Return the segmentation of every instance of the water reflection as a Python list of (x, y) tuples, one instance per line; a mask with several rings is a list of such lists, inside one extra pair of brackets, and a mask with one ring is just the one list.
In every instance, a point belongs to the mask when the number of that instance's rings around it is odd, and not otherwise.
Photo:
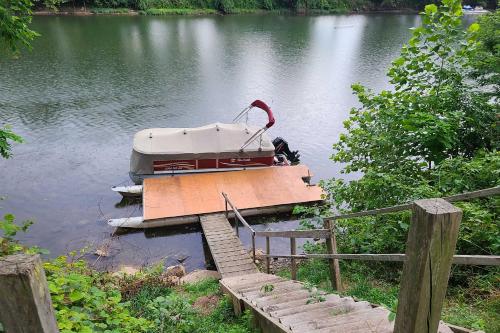
[[(0, 55), (0, 124), (9, 123), (25, 138), (26, 143), (15, 147), (13, 160), (0, 160), (0, 194), (7, 196), (0, 213), (13, 212), (21, 219), (33, 219), (37, 221), (24, 241), (47, 248), (55, 255), (89, 244), (95, 247), (108, 242), (113, 231), (104, 223), (108, 218), (142, 215), (142, 205), (120, 203), (120, 198), (108, 189), (113, 185), (126, 182), (132, 136), (138, 130), (149, 127), (191, 127), (217, 121), (229, 122), (236, 113), (257, 97), (268, 102), (275, 111), (277, 122), (270, 135), (286, 137), (292, 148), (301, 150), (303, 162), (312, 168), (316, 180), (338, 175), (338, 166), (329, 161), (332, 143), (337, 139), (349, 109), (357, 103), (349, 88), (352, 83), (361, 82), (378, 91), (389, 87), (384, 73), (409, 35), (408, 29), (419, 21), (416, 15), (364, 15), (301, 17), (268, 15), (244, 16), (219, 17), (35, 17), (33, 28), (43, 35), (35, 41), (33, 51), (16, 60)], [(141, 264), (165, 258), (170, 264), (179, 256), (187, 256), (186, 265), (190, 268), (202, 267), (205, 262), (202, 239), (199, 229), (187, 229), (128, 233), (112, 239), (113, 257), (104, 259), (99, 264), (117, 265), (123, 261)], [(276, 251), (288, 251), (288, 240), (276, 240)], [(265, 114), (251, 114), (251, 122), (265, 123)], [(272, 226), (289, 228), (294, 225), (284, 223)], [(242, 233), (245, 244), (250, 245), (249, 236)]]

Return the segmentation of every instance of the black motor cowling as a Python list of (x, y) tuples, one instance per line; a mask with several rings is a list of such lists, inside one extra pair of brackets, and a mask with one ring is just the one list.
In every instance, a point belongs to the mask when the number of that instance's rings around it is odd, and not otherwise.
[(292, 151), (289, 149), (288, 142), (282, 138), (280, 137), (276, 137), (272, 142), (275, 148), (275, 154), (278, 155), (284, 155), (288, 160), (292, 164), (298, 164), (300, 161), (300, 155), (298, 151)]

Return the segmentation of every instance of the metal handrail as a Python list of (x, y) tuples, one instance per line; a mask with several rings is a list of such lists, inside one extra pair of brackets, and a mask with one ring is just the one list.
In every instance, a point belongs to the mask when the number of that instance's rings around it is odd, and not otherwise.
[(252, 237), (252, 254), (253, 260), (255, 263), (256, 257), (256, 249), (255, 242), (256, 232), (247, 222), (240, 213), (235, 205), (231, 202), (226, 193), (222, 192), (222, 196), (224, 197), (225, 201), (225, 214), (227, 219), (228, 217), (228, 205), (230, 206), (234, 213), (235, 224), (236, 234), (239, 238), (239, 225), (238, 221), (239, 221), (246, 227), (251, 231)]
[[(332, 216), (323, 218), (325, 220), (334, 220), (354, 218), (366, 216), (372, 216), (374, 215), (391, 213), (403, 211), (411, 209), (413, 203), (406, 203), (408, 204), (397, 205), (389, 207), (358, 212)], [(460, 194), (446, 197), (441, 198), (449, 202), (463, 201), (478, 198), (492, 196), (500, 194), (500, 186), (496, 186), (496, 187), (475, 191)]]

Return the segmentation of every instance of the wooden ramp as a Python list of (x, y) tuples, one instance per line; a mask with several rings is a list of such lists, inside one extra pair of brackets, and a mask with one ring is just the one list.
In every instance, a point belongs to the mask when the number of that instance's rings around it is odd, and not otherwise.
[(234, 276), (250, 274), (254, 274), (258, 272), (257, 268), (250, 256), (244, 248), (240, 240), (235, 234), (229, 222), (226, 218), (224, 214), (213, 214), (200, 216), (201, 225), (217, 269), (223, 278)]
[(144, 221), (191, 216), (221, 212), (225, 210), (225, 203), (220, 193), (225, 192), (233, 201), (238, 203), (238, 209), (241, 210), (289, 205), (292, 207), (296, 204), (321, 201), (323, 192), (319, 186), (310, 186), (303, 181), (303, 177), (310, 177), (308, 168), (304, 165), (277, 167), (250, 170), (193, 174), (177, 176), (144, 179), (143, 197)]
[[(264, 332), (291, 332), (306, 333), (310, 332), (325, 333), (388, 333), (393, 332), (394, 322), (389, 320), (389, 311), (385, 308), (374, 306), (365, 301), (357, 301), (350, 297), (344, 297), (334, 294), (328, 294), (317, 289), (304, 286), (301, 282), (288, 280), (271, 274), (258, 273), (223, 278), (220, 283), (224, 291), (232, 297), (236, 312), (250, 310), (253, 314), (255, 324)], [(440, 323), (438, 333), (454, 333), (446, 324)]]

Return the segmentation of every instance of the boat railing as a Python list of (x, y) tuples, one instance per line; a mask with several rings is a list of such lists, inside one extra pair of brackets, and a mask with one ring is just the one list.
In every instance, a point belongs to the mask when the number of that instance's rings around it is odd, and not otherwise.
[(270, 108), (267, 104), (260, 100), (254, 100), (250, 105), (245, 108), (233, 119), (233, 123), (240, 121), (244, 117), (246, 116), (246, 122), (248, 122), (248, 113), (252, 108), (256, 107), (266, 112), (268, 116), (268, 122), (265, 126), (261, 128), (256, 132), (241, 146), (240, 151), (242, 151), (253, 142), (258, 138), (260, 142), (259, 149), (262, 149), (262, 136), (268, 129), (274, 125), (275, 119), (272, 112)]

